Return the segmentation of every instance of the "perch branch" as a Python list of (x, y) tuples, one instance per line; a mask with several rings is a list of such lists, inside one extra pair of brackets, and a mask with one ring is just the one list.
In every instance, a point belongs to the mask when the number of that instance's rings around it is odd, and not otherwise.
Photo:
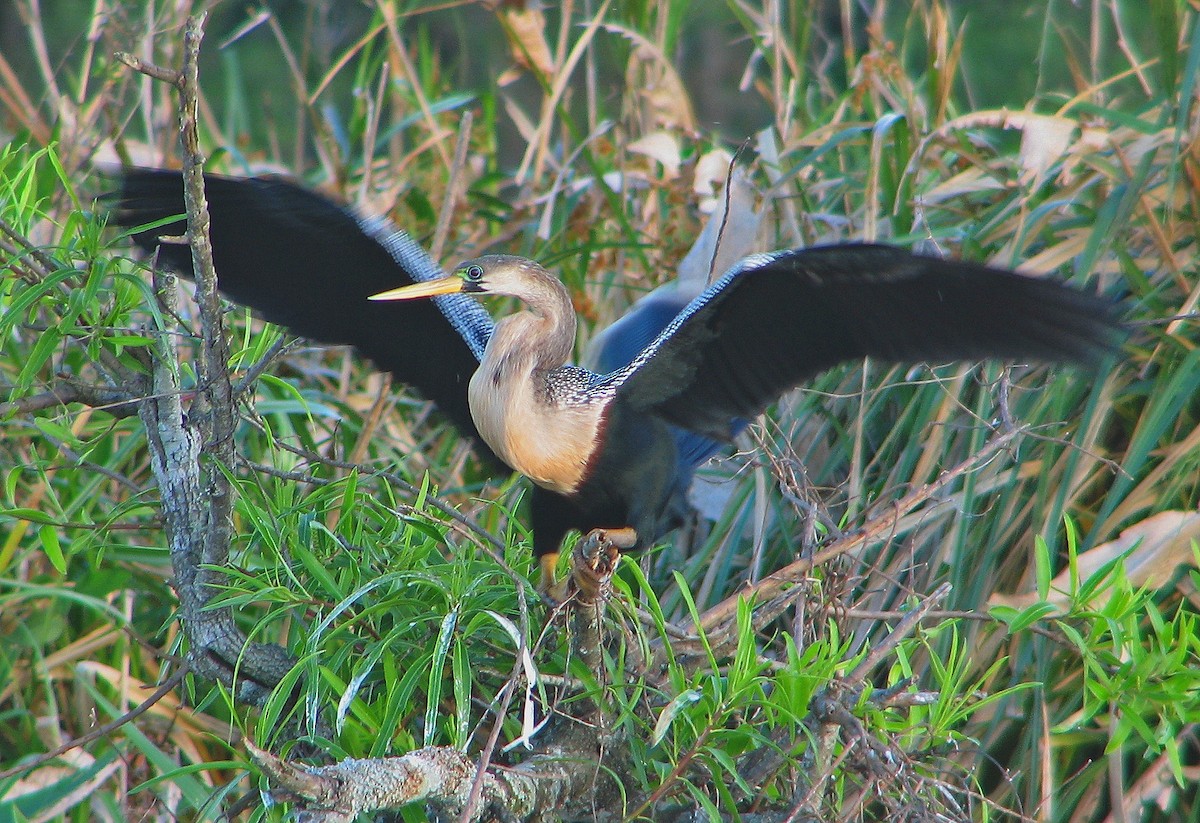
[[(147, 434), (152, 467), (159, 489), (180, 606), (180, 620), (189, 641), (189, 661), (194, 671), (229, 687), (240, 701), (260, 706), (293, 663), (284, 649), (272, 644), (250, 643), (235, 624), (230, 608), (207, 608), (224, 576), (216, 569), (226, 564), (232, 536), (232, 490), (220, 467), (232, 465), (234, 457), (232, 434), (236, 419), (227, 364), (228, 354), (208, 233), (208, 215), (203, 193), (202, 163), (196, 126), (198, 106), (198, 60), (204, 20), (203, 14), (187, 21), (182, 72), (151, 71), (140, 60), (135, 68), (159, 79), (167, 79), (179, 88), (185, 195), (202, 333), (198, 389), (192, 406), (185, 415), (180, 388), (178, 353), (169, 330), (157, 330), (147, 396), (139, 410)], [(167, 317), (174, 316), (174, 277), (154, 274), (155, 294)]]

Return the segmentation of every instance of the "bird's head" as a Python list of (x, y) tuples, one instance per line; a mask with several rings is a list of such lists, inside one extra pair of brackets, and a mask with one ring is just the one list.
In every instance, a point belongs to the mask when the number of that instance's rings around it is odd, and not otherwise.
[(557, 279), (536, 262), (522, 257), (507, 255), (489, 255), (462, 262), (449, 276), (413, 284), (372, 295), (368, 299), (376, 301), (407, 300), (459, 293), (474, 294), (494, 294), (510, 296), (535, 304), (545, 291), (563, 288)]

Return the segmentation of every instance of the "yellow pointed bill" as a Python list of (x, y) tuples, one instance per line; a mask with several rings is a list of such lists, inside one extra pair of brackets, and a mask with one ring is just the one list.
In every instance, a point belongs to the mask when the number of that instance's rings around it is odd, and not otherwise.
[(451, 276), (418, 283), (382, 292), (369, 296), (368, 299), (374, 301), (391, 301), (424, 298), (440, 295), (458, 293), (463, 290), (464, 282), (460, 277)]

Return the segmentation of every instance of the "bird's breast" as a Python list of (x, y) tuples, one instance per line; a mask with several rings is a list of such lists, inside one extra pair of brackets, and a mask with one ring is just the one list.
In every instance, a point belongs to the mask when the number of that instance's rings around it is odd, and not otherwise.
[(566, 495), (574, 493), (585, 480), (589, 462), (598, 445), (603, 409), (599, 404), (555, 404), (538, 395), (529, 379), (518, 379), (482, 368), (472, 377), (469, 386), (469, 400), (471, 412), (481, 436), (502, 460), (543, 488)]

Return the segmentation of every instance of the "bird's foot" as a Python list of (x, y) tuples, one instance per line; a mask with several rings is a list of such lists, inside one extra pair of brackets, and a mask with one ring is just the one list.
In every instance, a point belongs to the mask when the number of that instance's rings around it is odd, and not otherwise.
[(634, 529), (628, 527), (619, 529), (594, 529), (578, 542), (572, 556), (571, 580), (578, 602), (585, 605), (595, 604), (611, 584), (611, 578), (618, 564), (621, 550), (631, 549), (636, 545), (637, 535)]
[(560, 554), (558, 551), (541, 555), (538, 559), (540, 571), (540, 575), (537, 588), (540, 594), (551, 604), (556, 607), (565, 603), (571, 595), (567, 579), (557, 579), (557, 565)]

